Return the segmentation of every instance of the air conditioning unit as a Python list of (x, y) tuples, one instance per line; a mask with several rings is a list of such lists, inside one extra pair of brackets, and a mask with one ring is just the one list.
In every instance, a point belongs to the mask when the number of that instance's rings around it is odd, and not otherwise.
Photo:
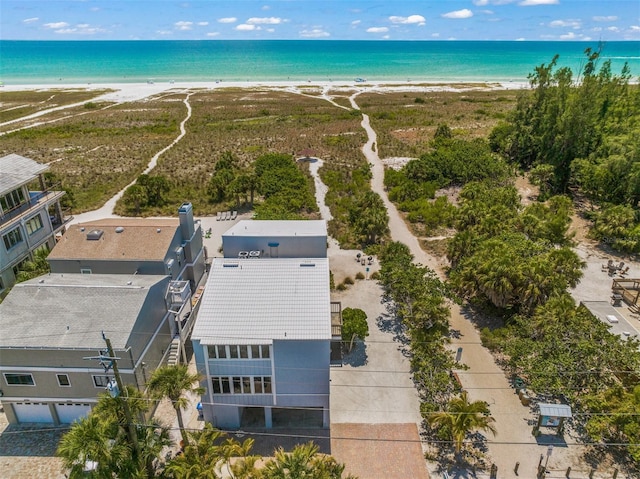
[(245, 258), (249, 257), (249, 251), (239, 251), (238, 256), (238, 258)]

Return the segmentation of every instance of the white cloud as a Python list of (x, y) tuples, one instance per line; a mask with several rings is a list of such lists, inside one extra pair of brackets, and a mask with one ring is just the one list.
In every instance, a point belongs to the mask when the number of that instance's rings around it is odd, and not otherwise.
[(252, 24), (240, 24), (236, 26), (235, 29), (239, 31), (251, 31), (256, 30), (256, 25)]
[(261, 10), (266, 11), (271, 9), (272, 8), (268, 5), (265, 5), (261, 7)]
[(638, 25), (632, 25), (631, 27), (630, 25), (630, 30), (633, 32), (640, 32), (640, 26)]
[(519, 37), (521, 38), (516, 38), (515, 41), (523, 41), (527, 40), (523, 37)]
[(299, 32), (299, 35), (304, 38), (325, 38), (330, 36), (330, 34), (322, 29), (323, 28), (314, 28), (310, 30), (303, 30)]
[(172, 31), (166, 30), (158, 30), (156, 33), (160, 35), (172, 35), (173, 33)]
[(490, 4), (495, 5), (503, 5), (511, 3), (512, 3), (516, 0), (473, 0), (473, 4), (477, 6), (485, 6)]
[(287, 21), (277, 17), (264, 17), (260, 18), (256, 17), (251, 17), (253, 18), (249, 18), (246, 22), (248, 24), (255, 24), (253, 25), (262, 24), (266, 24), (275, 25), (280, 24)]
[(205, 36), (210, 37), (215, 37), (220, 35), (220, 32), (209, 32), (205, 34), (207, 35)]
[(366, 30), (367, 33), (385, 33), (389, 31), (390, 30), (386, 27), (371, 27)]
[(226, 18), (221, 18), (216, 21), (219, 23), (233, 23), (237, 22), (237, 18), (235, 17), (224, 17)]
[(360, 24), (361, 22), (361, 20), (355, 20), (351, 22), (352, 27), (353, 26), (356, 26)]
[(523, 6), (528, 6), (547, 5), (552, 5), (559, 4), (559, 0), (523, 0), (518, 3), (518, 5)]
[(569, 20), (555, 20), (550, 22), (549, 25), (551, 27), (561, 27), (565, 28), (570, 27), (570, 28), (579, 29), (581, 26), (581, 21), (579, 20), (567, 19)]
[(407, 17), (397, 16), (390, 16), (389, 19), (391, 23), (398, 24), (415, 24), (424, 25), (426, 21), (422, 15), (411, 15)]
[(452, 19), (462, 19), (469, 18), (473, 16), (473, 12), (471, 10), (467, 9), (461, 9), (463, 10), (452, 11), (441, 15), (442, 17)]
[(184, 31), (192, 30), (193, 22), (189, 21), (179, 21), (174, 24), (174, 25), (177, 30)]
[(611, 26), (606, 28), (608, 29), (606, 30), (614, 32), (618, 32), (621, 30), (617, 27), (615, 26)]
[(611, 15), (613, 16), (595, 16), (591, 18), (595, 21), (602, 22), (609, 22), (618, 20), (618, 18), (619, 17)]
[(38, 21), (40, 19), (37, 17), (31, 17), (33, 18), (28, 18), (23, 20), (22, 23), (27, 24), (33, 23)]
[(591, 31), (596, 32), (600, 32), (604, 29), (601, 27), (595, 27), (591, 29)]
[(208, 26), (209, 24), (209, 22), (207, 21), (202, 21), (197, 23), (198, 26)]
[(561, 35), (558, 37), (562, 40), (573, 40), (578, 38), (582, 36), (580, 35), (576, 35), (576, 33), (574, 32), (568, 32), (568, 33)]
[(71, 34), (80, 35), (94, 35), (100, 33), (105, 33), (107, 30), (97, 27), (92, 27), (88, 24), (78, 24), (74, 27), (65, 27), (54, 30), (54, 33), (62, 35), (67, 35)]
[(93, 7), (89, 9), (91, 10), (89, 11), (96, 12), (101, 11), (101, 8), (99, 7)]
[(47, 23), (43, 25), (44, 27), (52, 29), (61, 29), (65, 28), (69, 26), (69, 24), (65, 22), (54, 22), (50, 23)]

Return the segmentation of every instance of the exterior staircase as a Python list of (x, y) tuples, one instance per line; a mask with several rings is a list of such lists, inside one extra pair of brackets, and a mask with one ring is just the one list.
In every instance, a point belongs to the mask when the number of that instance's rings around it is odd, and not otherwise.
[(173, 366), (177, 365), (180, 361), (180, 338), (175, 336), (169, 347), (168, 359), (167, 364)]

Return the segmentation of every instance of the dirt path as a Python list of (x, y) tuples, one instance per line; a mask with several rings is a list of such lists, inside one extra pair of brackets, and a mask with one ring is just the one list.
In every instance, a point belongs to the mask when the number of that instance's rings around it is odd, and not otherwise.
[[(117, 193), (111, 198), (99, 209), (77, 215), (73, 219), (70, 224), (74, 224), (92, 221), (103, 218), (116, 217), (114, 213), (114, 209), (117, 202), (123, 195), (126, 189), (135, 184), (136, 179)], [(188, 92), (183, 102), (186, 106), (187, 114), (180, 124), (180, 133), (170, 144), (155, 154), (150, 160), (146, 169), (140, 174), (148, 174), (156, 167), (159, 157), (178, 143), (186, 134), (186, 123), (191, 117), (192, 113), (192, 109), (188, 99), (195, 92)]]
[[(488, 436), (487, 441), (489, 462), (497, 464), (500, 478), (518, 478), (513, 469), (516, 462), (520, 462), (519, 477), (534, 477), (540, 455), (546, 453), (547, 445), (537, 445), (528, 423), (532, 418), (529, 408), (524, 407), (490, 353), (481, 344), (479, 332), (470, 321), (463, 316), (459, 306), (451, 305), (450, 328), (459, 333), (451, 345), (452, 350), (463, 347), (462, 360), (470, 369), (458, 373), (464, 388), (467, 389), (472, 400), (486, 400), (490, 405), (492, 414), (496, 421), (495, 426), (498, 432), (495, 438)], [(389, 201), (383, 185), (384, 167), (376, 151), (376, 135), (370, 125), (368, 116), (363, 114), (362, 126), (368, 134), (368, 140), (361, 150), (372, 166), (373, 177), (371, 183), (372, 190), (379, 194), (385, 203), (389, 216), (389, 225), (392, 238), (407, 245), (414, 256), (416, 262), (434, 269), (442, 279), (444, 261), (427, 254), (421, 247), (417, 238), (412, 234), (395, 206)], [(566, 460), (568, 455), (557, 451), (550, 460), (549, 465), (551, 468), (557, 460)], [(472, 471), (451, 471), (451, 477), (473, 477)], [(355, 109), (357, 93), (350, 97), (351, 103)], [(432, 472), (436, 474), (435, 465), (431, 464)]]

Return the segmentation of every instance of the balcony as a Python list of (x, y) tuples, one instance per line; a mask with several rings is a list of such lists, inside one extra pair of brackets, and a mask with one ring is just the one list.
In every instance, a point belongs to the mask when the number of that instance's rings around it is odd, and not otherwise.
[[(54, 185), (49, 189), (42, 191), (34, 191), (29, 193), (29, 200), (16, 207), (1, 214), (0, 219), (0, 225), (4, 225), (9, 223), (17, 218), (28, 215), (44, 207), (46, 207), (60, 200), (65, 193), (64, 191), (60, 190), (60, 185)], [(64, 224), (64, 218), (58, 218), (56, 215), (56, 221), (52, 220), (55, 229)], [(53, 189), (57, 187), (58, 189)]]
[(331, 333), (334, 340), (341, 340), (342, 332), (342, 327), (341, 302), (331, 302)]

